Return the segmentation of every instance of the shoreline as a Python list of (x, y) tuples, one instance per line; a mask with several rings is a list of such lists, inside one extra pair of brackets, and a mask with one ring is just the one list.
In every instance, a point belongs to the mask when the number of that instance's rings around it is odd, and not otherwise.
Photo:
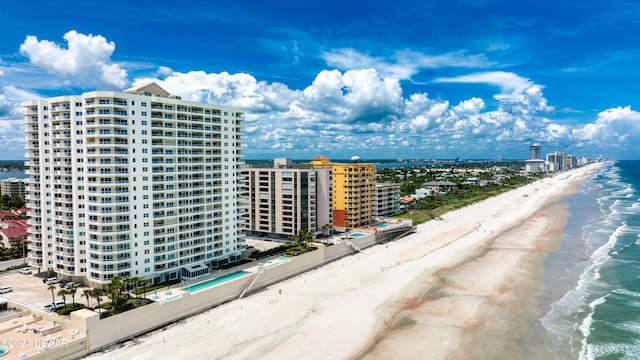
[[(562, 215), (562, 206), (550, 205), (575, 192), (597, 165), (591, 165), (541, 180), (443, 215), (443, 221), (434, 220), (418, 226), (417, 233), (384, 245), (378, 245), (270, 287), (245, 298), (225, 304), (148, 334), (87, 358), (133, 359), (165, 356), (179, 349), (181, 356), (236, 359), (329, 358), (390, 358), (405, 355), (401, 352), (427, 348), (434, 353), (419, 352), (422, 358), (459, 358), (498, 355), (527, 356), (521, 342), (536, 340), (526, 337), (531, 327), (527, 324), (537, 312), (537, 302), (530, 302), (544, 285), (542, 263), (547, 254), (558, 244), (567, 214)], [(531, 235), (528, 242), (519, 235), (524, 231)], [(515, 295), (508, 290), (512, 287), (522, 291)], [(515, 314), (519, 324), (510, 323)], [(480, 316), (490, 310), (492, 316)]]

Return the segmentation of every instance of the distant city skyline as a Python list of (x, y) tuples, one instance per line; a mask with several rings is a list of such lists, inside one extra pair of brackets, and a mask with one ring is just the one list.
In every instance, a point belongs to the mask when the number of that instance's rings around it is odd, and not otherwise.
[(281, 157), (306, 160), (321, 154), (333, 159), (348, 159), (355, 154), (365, 159), (496, 159), (528, 159), (530, 144), (540, 143), (544, 150), (594, 158), (637, 159), (640, 152), (640, 114), (635, 85), (640, 79), (637, 63), (640, 52), (630, 34), (638, 33), (640, 7), (630, 2), (473, 1), (434, 1), (414, 3), (386, 3), (325, 1), (258, 3), (245, 1), (185, 4), (144, 1), (110, 3), (109, 7), (99, 3), (70, 1), (62, 9), (43, 2), (8, 2), (0, 11), (4, 31), (0, 35), (0, 158), (24, 159), (25, 131), (19, 106), (21, 101), (100, 90), (123, 90), (134, 84), (151, 81), (183, 99), (243, 108), (246, 112), (245, 159), (270, 159)]

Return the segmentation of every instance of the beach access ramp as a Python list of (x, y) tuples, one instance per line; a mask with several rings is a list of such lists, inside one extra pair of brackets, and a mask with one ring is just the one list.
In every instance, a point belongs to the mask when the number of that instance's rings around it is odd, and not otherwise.
[(255, 273), (250, 282), (247, 286), (245, 286), (238, 298), (238, 299), (242, 299), (245, 294), (251, 289), (256, 282), (260, 275), (264, 272), (264, 268), (261, 266), (259, 266), (258, 271)]
[(362, 251), (361, 248), (356, 245), (352, 242), (348, 240), (345, 240), (345, 244), (350, 247), (354, 249), (355, 251), (360, 252)]

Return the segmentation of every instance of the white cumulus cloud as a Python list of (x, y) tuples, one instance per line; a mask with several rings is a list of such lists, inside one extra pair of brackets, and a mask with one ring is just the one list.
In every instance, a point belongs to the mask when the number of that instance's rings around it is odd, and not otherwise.
[(575, 140), (579, 142), (580, 146), (596, 146), (604, 149), (609, 148), (632, 150), (631, 149), (640, 149), (640, 112), (632, 110), (630, 106), (607, 109), (599, 113), (595, 122), (587, 124), (580, 128), (573, 129), (571, 133)]
[(114, 41), (108, 42), (102, 35), (85, 35), (73, 30), (64, 34), (64, 39), (67, 43), (67, 49), (49, 40), (38, 40), (37, 36), (28, 35), (20, 47), (20, 53), (28, 57), (32, 64), (43, 68), (47, 71), (66, 81), (75, 85), (86, 86), (94, 86), (124, 89), (128, 83), (128, 76), (126, 70), (122, 69), (120, 65), (111, 61), (111, 57), (115, 49)]

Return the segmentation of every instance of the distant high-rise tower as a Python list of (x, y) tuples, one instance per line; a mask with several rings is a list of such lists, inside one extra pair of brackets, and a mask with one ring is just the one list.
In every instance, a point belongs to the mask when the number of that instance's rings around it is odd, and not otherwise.
[(530, 159), (533, 160), (537, 160), (542, 159), (542, 154), (541, 149), (542, 151), (542, 147), (540, 144), (536, 143), (531, 146), (530, 147)]

